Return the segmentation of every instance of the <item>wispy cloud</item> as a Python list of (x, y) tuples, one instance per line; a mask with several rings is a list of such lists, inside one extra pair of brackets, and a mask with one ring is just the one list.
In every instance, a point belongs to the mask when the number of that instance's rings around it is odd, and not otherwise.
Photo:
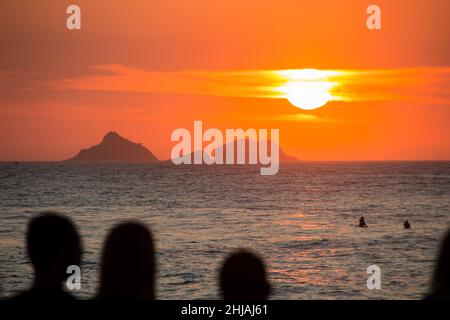
[(298, 113), (296, 114), (285, 114), (277, 116), (276, 117), (271, 119), (272, 120), (285, 121), (289, 121), (305, 123), (327, 123), (336, 122), (340, 120), (322, 117), (312, 114), (308, 114)]
[(25, 90), (29, 90), (47, 88), (53, 84), (46, 79), (45, 80), (41, 73), (24, 71), (22, 70), (11, 71), (7, 70), (0, 70), (0, 88), (4, 90), (17, 89)]
[(411, 68), (397, 69), (357, 70), (318, 70), (310, 69), (288, 70), (209, 71), (182, 71), (164, 72), (148, 71), (131, 68), (122, 65), (114, 64), (110, 65), (94, 66), (92, 75), (62, 79), (55, 82), (52, 87), (56, 89), (87, 90), (126, 92), (163, 93), (177, 93), (234, 97), (271, 98), (288, 98), (289, 90), (306, 89), (320, 85), (330, 93), (330, 100), (352, 102), (377, 101), (403, 101), (433, 103), (450, 103), (450, 67)]
[(179, 93), (238, 97), (274, 97), (273, 85), (282, 81), (275, 73), (264, 71), (184, 71), (166, 72), (146, 71), (138, 69), (129, 68), (121, 65), (113, 64), (115, 65), (105, 65), (93, 67), (94, 75), (71, 78), (61, 80), (55, 83), (54, 88), (61, 89), (137, 92), (158, 93)]

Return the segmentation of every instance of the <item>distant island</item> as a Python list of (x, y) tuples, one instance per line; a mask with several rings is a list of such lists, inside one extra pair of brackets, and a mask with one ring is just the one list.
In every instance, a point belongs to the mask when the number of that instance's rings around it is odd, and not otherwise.
[(104, 137), (101, 143), (87, 149), (83, 149), (75, 156), (65, 161), (78, 162), (145, 162), (154, 163), (159, 162), (159, 159), (146, 148), (142, 144), (136, 143), (122, 137), (117, 132), (109, 132)]
[[(106, 134), (100, 144), (91, 147), (87, 149), (83, 149), (75, 156), (64, 161), (75, 162), (136, 162), (155, 163), (162, 162), (150, 151), (141, 144), (133, 142), (119, 135), (118, 133), (111, 131)], [(294, 157), (287, 155), (280, 147), (280, 163), (296, 163), (300, 161)], [(246, 159), (248, 159), (248, 145), (246, 148)], [(170, 159), (163, 161), (171, 163)]]
[[(300, 162), (300, 160), (292, 156), (288, 155), (280, 148), (279, 149), (279, 163), (296, 163)], [(246, 140), (245, 145), (245, 158), (248, 164), (249, 154), (249, 145), (248, 140)], [(194, 155), (198, 153), (202, 153), (202, 151), (196, 151), (191, 153), (189, 155), (193, 164)], [(227, 144), (221, 146), (223, 154), (226, 157)], [(237, 163), (237, 154), (235, 151), (234, 158), (234, 163)], [(270, 141), (265, 141), (269, 146), (269, 151), (270, 149), (270, 145), (271, 141), (269, 140)], [(204, 159), (209, 158), (207, 154), (203, 155), (202, 155)], [(235, 141), (234, 146), (236, 151), (237, 146), (237, 142)], [(171, 162), (171, 159), (167, 160), (165, 161), (167, 162)], [(258, 158), (258, 163), (259, 161), (259, 156)]]

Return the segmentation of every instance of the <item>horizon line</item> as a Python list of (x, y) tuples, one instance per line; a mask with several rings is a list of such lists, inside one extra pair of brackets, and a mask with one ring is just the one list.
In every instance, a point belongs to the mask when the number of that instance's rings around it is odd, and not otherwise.
[[(308, 163), (324, 163), (328, 162), (339, 163), (348, 163), (352, 162), (355, 163), (370, 162), (374, 163), (387, 162), (450, 162), (450, 159), (398, 159), (376, 160), (355, 159), (347, 160), (301, 160), (299, 158), (297, 162), (280, 162), (280, 164), (291, 165), (291, 164)], [(67, 161), (67, 159), (63, 160), (0, 160), (0, 164), (9, 163), (16, 163), (14, 162), (23, 163), (59, 163), (66, 162), (72, 164), (77, 164), (82, 163), (87, 164), (91, 163), (96, 164), (149, 164), (161, 164), (166, 162), (170, 162), (171, 158), (164, 160), (158, 160), (158, 162), (149, 162), (117, 161)], [(254, 164), (249, 164), (233, 164), (238, 166), (247, 165), (252, 165)], [(210, 166), (212, 165), (206, 164), (201, 164), (204, 165)], [(219, 166), (221, 164), (214, 164)]]

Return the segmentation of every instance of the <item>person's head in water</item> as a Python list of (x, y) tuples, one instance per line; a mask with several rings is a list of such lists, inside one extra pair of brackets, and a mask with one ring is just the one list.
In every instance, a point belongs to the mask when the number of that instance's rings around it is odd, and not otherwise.
[(440, 299), (450, 299), (450, 230), (448, 230), (441, 244), (440, 252), (436, 263), (432, 281), (432, 287), (431, 298)]
[(365, 221), (365, 219), (362, 215), (359, 220), (359, 226), (362, 227), (366, 227), (367, 225)]
[(26, 241), (29, 258), (34, 268), (35, 274), (33, 289), (40, 292), (45, 292), (52, 293), (62, 290), (63, 282), (68, 277), (67, 270), (68, 266), (73, 265), (79, 266), (81, 261), (81, 245), (80, 238), (73, 223), (67, 218), (56, 213), (46, 212), (32, 219), (28, 226)]
[(100, 274), (100, 286), (98, 294), (98, 298), (103, 299), (155, 299), (155, 257), (153, 240), (152, 235), (148, 228), (141, 224), (136, 222), (127, 222), (118, 225), (112, 229), (108, 236), (103, 250)]
[(222, 267), (220, 274), (220, 287), (223, 298), (227, 300), (239, 299), (250, 300), (262, 300), (267, 299), (270, 293), (270, 285), (266, 277), (266, 272), (264, 264), (262, 260), (254, 254), (245, 250), (240, 250), (233, 253), (227, 257)]
[(411, 226), (408, 220), (405, 220), (404, 224), (403, 224), (405, 229), (410, 229), (411, 227)]

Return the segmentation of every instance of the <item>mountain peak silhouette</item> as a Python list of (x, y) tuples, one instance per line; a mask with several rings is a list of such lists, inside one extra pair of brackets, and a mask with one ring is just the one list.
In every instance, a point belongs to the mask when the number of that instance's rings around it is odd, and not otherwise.
[(159, 160), (147, 149), (141, 144), (133, 142), (121, 136), (116, 132), (110, 130), (104, 137), (101, 143), (87, 149), (83, 149), (75, 156), (66, 161), (81, 162), (159, 162)]
[(105, 142), (110, 141), (114, 141), (116, 139), (122, 139), (127, 140), (122, 137), (116, 132), (113, 131), (109, 131), (104, 137), (102, 141)]

